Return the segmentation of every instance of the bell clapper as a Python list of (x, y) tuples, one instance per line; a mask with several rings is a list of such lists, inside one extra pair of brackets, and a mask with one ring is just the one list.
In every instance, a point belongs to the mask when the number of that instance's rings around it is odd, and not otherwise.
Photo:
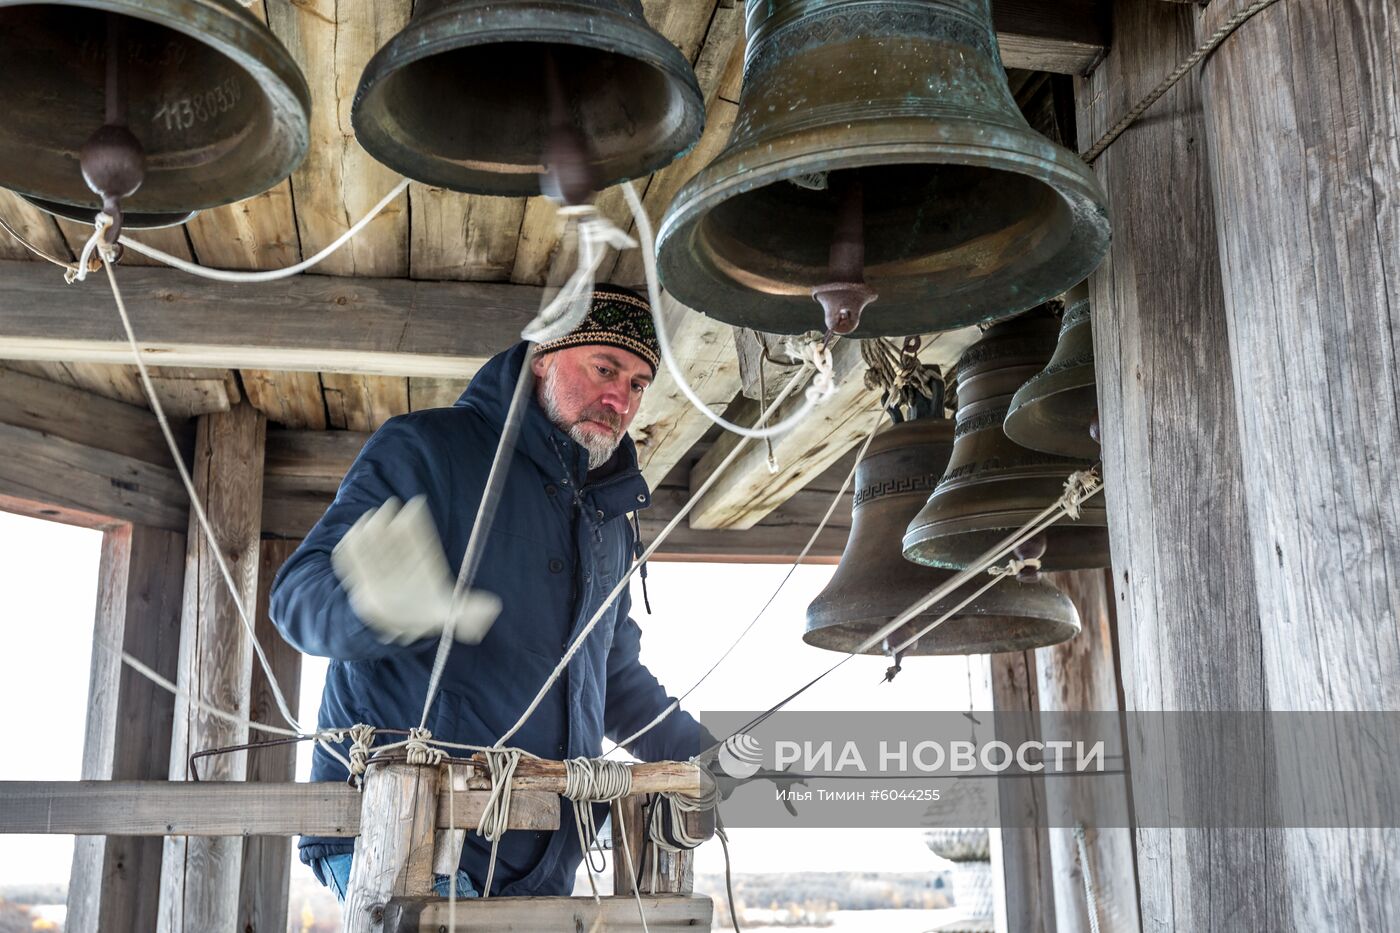
[(1041, 533), (1023, 542), (1014, 549), (1013, 555), (1017, 560), (1029, 562), (1034, 561), (1031, 565), (1024, 568), (1017, 574), (1017, 579), (1022, 582), (1034, 582), (1040, 579), (1040, 571), (1039, 562), (1046, 552), (1047, 542), (1045, 535)]
[(826, 181), (838, 198), (835, 225), (830, 246), (828, 269), (829, 281), (812, 289), (813, 298), (823, 306), (828, 334), (850, 335), (859, 325), (861, 312), (879, 296), (864, 280), (864, 208), (862, 183), (856, 173), (831, 173)]
[(108, 13), (107, 24), (105, 122), (88, 139), (81, 148), (80, 164), (84, 179), (90, 189), (103, 199), (103, 211), (113, 219), (106, 235), (106, 245), (116, 250), (122, 226), (121, 200), (135, 193), (143, 184), (145, 171), (145, 155), (143, 146), (127, 125), (127, 101), (124, 69), (121, 62), (122, 17)]
[(1089, 435), (1096, 444), (1102, 444), (1101, 433), (1101, 429), (1099, 417), (1099, 413), (1096, 409), (1089, 424)]
[(544, 56), (546, 82), (550, 113), (550, 129), (543, 160), (545, 171), (541, 186), (546, 195), (568, 206), (582, 205), (588, 202), (600, 184), (597, 169), (587, 140), (571, 118), (563, 85), (554, 54), (550, 52)]
[(894, 643), (889, 635), (884, 640), (882, 647), (884, 652), (894, 662), (887, 669), (881, 682), (886, 683), (892, 682), (897, 675), (902, 671), (902, 659), (905, 653), (917, 645), (917, 640), (902, 651), (894, 651)]

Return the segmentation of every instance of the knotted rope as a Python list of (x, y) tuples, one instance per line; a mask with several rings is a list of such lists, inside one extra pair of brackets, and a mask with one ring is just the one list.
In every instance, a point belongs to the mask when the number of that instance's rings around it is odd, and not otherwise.
[(416, 727), (409, 730), (409, 737), (405, 744), (406, 762), (411, 765), (424, 765), (435, 766), (441, 763), (446, 754), (443, 749), (434, 747), (427, 744), (431, 737), (431, 733), (427, 728)]
[(349, 728), (348, 733), (351, 743), (348, 753), (349, 757), (349, 770), (351, 775), (358, 778), (365, 773), (375, 733), (374, 727), (363, 723), (358, 723)]
[(595, 901), (600, 900), (594, 876), (596, 870), (591, 857), (593, 848), (598, 838), (598, 831), (592, 806), (593, 802), (609, 802), (625, 796), (631, 791), (631, 769), (622, 762), (577, 757), (565, 761), (566, 781), (563, 796), (572, 802), (575, 826), (588, 874), (589, 882)]
[(491, 785), (491, 790), (477, 828), (479, 834), (492, 843), (487, 876), (481, 897), (490, 898), (497, 858), (499, 840), (507, 830), (513, 791), (512, 786), (513, 776), (522, 754), (519, 749), (491, 749), (481, 752), (487, 763)]
[(1016, 577), (1026, 570), (1037, 572), (1041, 569), (1041, 559), (1032, 557), (1022, 559), (1014, 558), (1004, 565), (990, 567), (987, 572), (996, 577)]
[(636, 241), (598, 212), (594, 204), (565, 206), (559, 210), (560, 217), (576, 223), (578, 242), (578, 266), (555, 296), (522, 331), (521, 338), (536, 343), (549, 342), (573, 331), (583, 320), (589, 310), (596, 276), (607, 253), (605, 246), (619, 250), (637, 247)]
[[(704, 836), (691, 836), (685, 825), (685, 813), (713, 810), (719, 804), (720, 794), (712, 779), (710, 790), (703, 795), (695, 797), (665, 792), (660, 794), (661, 800), (668, 810), (664, 814), (660, 807), (653, 808), (648, 828), (649, 837), (654, 844), (667, 851), (676, 852), (694, 849), (705, 841)], [(670, 817), (671, 833), (669, 839), (665, 832), (666, 816)]]

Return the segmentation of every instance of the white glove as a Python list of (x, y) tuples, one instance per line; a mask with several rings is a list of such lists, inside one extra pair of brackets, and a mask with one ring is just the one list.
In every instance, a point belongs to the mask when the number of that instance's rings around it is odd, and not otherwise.
[(419, 495), (402, 506), (396, 497), (362, 515), (336, 546), (332, 554), (332, 567), (346, 590), (354, 612), (386, 642), (408, 644), (452, 626), (455, 640), (475, 645), (484, 638), (502, 608), (498, 596), (480, 590), (464, 591), (453, 601), (454, 583), (424, 496)]

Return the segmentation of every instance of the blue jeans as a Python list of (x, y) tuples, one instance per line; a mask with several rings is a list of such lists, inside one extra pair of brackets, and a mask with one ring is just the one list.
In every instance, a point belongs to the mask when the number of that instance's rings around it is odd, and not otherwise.
[[(318, 880), (333, 891), (340, 902), (344, 901), (351, 871), (352, 854), (342, 854), (314, 860), (310, 864), (312, 869)], [(465, 871), (459, 869), (456, 875), (456, 896), (462, 898), (479, 896), (471, 880)], [(435, 875), (434, 892), (437, 896), (448, 897), (448, 875)]]

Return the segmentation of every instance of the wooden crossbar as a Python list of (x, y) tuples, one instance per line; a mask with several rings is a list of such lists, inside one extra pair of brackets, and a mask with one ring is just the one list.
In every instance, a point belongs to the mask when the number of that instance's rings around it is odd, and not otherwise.
[[(615, 933), (640, 933), (643, 929), (636, 902), (632, 896), (607, 896), (597, 903), (590, 897), (513, 897), (458, 900), (455, 911), (455, 925), (449, 927), (449, 910), (446, 898), (396, 898), (390, 901), (384, 912), (383, 933), (438, 933), (447, 929), (459, 933), (553, 930), (566, 931), (600, 929)], [(714, 903), (707, 897), (695, 895), (643, 895), (641, 899), (649, 931), (711, 929)]]

